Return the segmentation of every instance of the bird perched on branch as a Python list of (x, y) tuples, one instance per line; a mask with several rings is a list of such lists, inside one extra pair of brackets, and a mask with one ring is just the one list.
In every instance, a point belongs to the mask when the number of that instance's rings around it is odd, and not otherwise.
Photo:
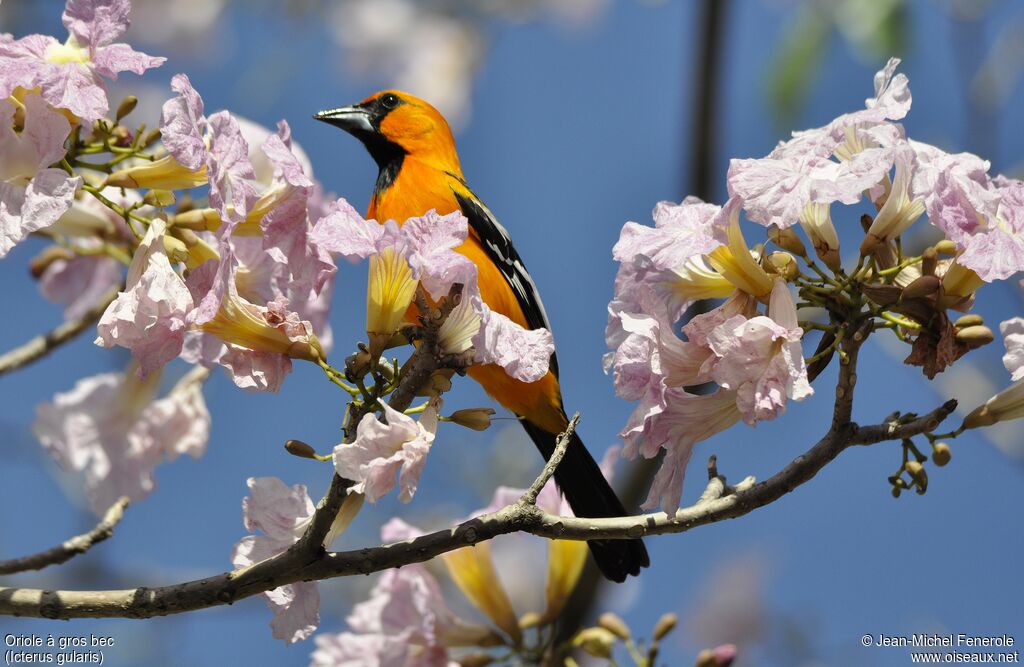
[[(551, 328), (537, 289), (506, 230), (471, 190), (463, 177), (452, 133), (443, 116), (431, 104), (403, 92), (388, 90), (374, 94), (356, 105), (319, 112), (314, 118), (341, 128), (361, 141), (378, 165), (379, 173), (366, 216), (382, 222), (391, 219), (400, 223), (434, 209), (440, 216), (460, 210), (469, 222), (469, 236), (456, 250), (477, 264), (480, 295), (488, 306), (528, 329)], [(569, 424), (562, 403), (556, 356), (552, 355), (549, 373), (539, 381), (530, 384), (512, 378), (498, 365), (475, 365), (467, 371), (489, 395), (516, 415), (546, 460), (553, 454), (558, 434)], [(627, 514), (579, 436), (574, 432), (562, 463), (555, 472), (555, 479), (577, 517), (613, 517)], [(588, 543), (602, 574), (619, 583), (650, 563), (642, 540), (594, 540)]]

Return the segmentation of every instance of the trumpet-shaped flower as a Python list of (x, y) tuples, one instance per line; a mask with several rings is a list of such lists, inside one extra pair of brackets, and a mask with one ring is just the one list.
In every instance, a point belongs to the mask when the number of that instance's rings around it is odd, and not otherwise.
[(88, 254), (56, 259), (48, 263), (39, 278), (39, 289), (50, 302), (64, 304), (64, 318), (70, 320), (80, 317), (97, 304), (102, 297), (119, 285), (122, 279), (123, 267), (120, 263), (108, 256), (95, 254)]
[(381, 403), (387, 422), (383, 423), (373, 414), (366, 414), (357, 426), (355, 442), (336, 445), (333, 454), (335, 469), (340, 476), (357, 482), (350, 491), (365, 495), (370, 502), (375, 502), (395, 486), (397, 474), (400, 487), (399, 500), (409, 503), (416, 491), (420, 475), (433, 442), (437, 427), (437, 414), (440, 407), (439, 399), (430, 403), (418, 421)]
[(367, 600), (356, 605), (347, 619), (350, 631), (334, 634), (320, 634), (315, 639), (317, 647), (311, 657), (311, 667), (373, 667), (384, 665), (399, 667), (448, 667), (454, 663), (449, 656), (449, 647), (478, 645), (493, 637), (486, 628), (465, 622), (448, 609), (437, 581), (423, 565), (414, 564), (382, 573)]
[(145, 374), (162, 366), (180, 354), (187, 328), (187, 319), (193, 307), (193, 299), (183, 280), (173, 269), (165, 251), (163, 240), (167, 224), (157, 217), (151, 224), (135, 253), (128, 271), (126, 288), (104, 312), (97, 327), (97, 344), (106, 347), (117, 345), (130, 349), (140, 365), (140, 372)]
[(717, 357), (712, 366), (711, 377), (723, 388), (736, 391), (736, 402), (745, 422), (753, 426), (757, 421), (773, 419), (785, 411), (787, 399), (800, 401), (814, 393), (808, 381), (800, 343), (803, 332), (798, 324), (795, 303), (784, 280), (776, 279), (769, 304), (768, 315), (749, 318), (740, 315), (730, 318), (714, 329), (708, 336), (709, 347)]
[(985, 282), (1005, 279), (1024, 269), (1024, 182), (1013, 179), (995, 179), (982, 189), (974, 179), (957, 172), (955, 167), (939, 172), (936, 182), (937, 199), (933, 202), (930, 215), (932, 222), (946, 233), (962, 251), (956, 261), (972, 270)]
[(744, 238), (739, 224), (740, 200), (734, 196), (722, 209), (719, 213), (727, 230), (726, 235), (727, 244), (714, 249), (707, 257), (710, 264), (725, 278), (735, 285), (738, 289), (756, 297), (766, 296), (772, 289), (771, 279), (757, 261), (752, 256)]
[(721, 207), (706, 203), (695, 197), (689, 197), (677, 205), (670, 202), (659, 202), (653, 212), (655, 223), (654, 228), (628, 221), (621, 231), (620, 238), (613, 249), (613, 258), (620, 262), (633, 261), (639, 254), (649, 258), (655, 268), (665, 270), (681, 269), (694, 257), (708, 253), (725, 243), (725, 228), (719, 214)]
[(75, 192), (82, 182), (81, 177), (70, 177), (63, 169), (49, 167), (65, 155), (64, 144), (70, 130), (70, 125), (65, 117), (49, 108), (39, 95), (27, 95), (25, 99), (25, 126), (21, 132), (15, 132), (13, 124), (15, 105), (7, 99), (0, 99), (0, 257), (4, 256), (17, 244), (32, 232), (51, 226), (71, 207)]
[[(671, 514), (679, 507), (686, 468), (696, 444), (736, 424), (741, 417), (737, 404), (736, 392), (720, 389), (711, 394), (695, 395), (680, 389), (670, 389), (665, 394), (661, 410), (646, 425), (640, 437), (644, 444), (638, 449), (647, 458), (653, 457), (661, 447), (666, 450), (665, 458), (654, 478), (647, 498), (641, 508), (650, 510), (660, 506), (664, 512)], [(630, 454), (628, 440), (626, 454)]]
[(143, 380), (133, 369), (123, 373), (107, 373), (80, 380), (70, 392), (56, 394), (51, 402), (39, 405), (33, 431), (61, 467), (84, 476), (85, 491), (93, 511), (100, 515), (119, 497), (125, 495), (135, 502), (148, 496), (155, 489), (154, 468), (165, 459), (172, 460), (183, 453), (198, 458), (205, 452), (211, 420), (202, 395), (202, 386), (208, 371), (200, 368), (187, 373), (164, 398), (156, 398), (161, 373), (152, 373)]
[(109, 107), (103, 78), (116, 79), (119, 72), (130, 71), (141, 75), (148, 69), (160, 66), (166, 58), (152, 57), (134, 50), (125, 43), (113, 43), (129, 26), (130, 0), (68, 0), (62, 18), (69, 33), (68, 39), (62, 44), (52, 37), (43, 35), (30, 35), (17, 40), (0, 41), (0, 99), (8, 97), (18, 87), (28, 90), (38, 88), (43, 98), (53, 107), (67, 110), (84, 121), (91, 122), (103, 116)]
[[(250, 495), (243, 500), (243, 523), (248, 532), (262, 531), (262, 535), (253, 534), (242, 538), (232, 551), (232, 562), (236, 568), (246, 567), (280, 554), (292, 546), (306, 532), (314, 513), (315, 507), (304, 485), (299, 484), (289, 487), (275, 476), (247, 479)], [(317, 582), (298, 582), (276, 588), (263, 594), (274, 615), (271, 624), (273, 636), (289, 644), (308, 638), (318, 628), (320, 599)], [(325, 540), (325, 547), (329, 548), (334, 539), (347, 528), (361, 506), (361, 496), (353, 495), (346, 498)]]
[(925, 205), (922, 199), (913, 198), (911, 190), (914, 151), (908, 144), (896, 149), (895, 166), (895, 178), (883, 203), (867, 232), (867, 236), (862, 246), (862, 252), (866, 252), (879, 243), (889, 241), (900, 235), (916, 221), (925, 211)]
[[(164, 103), (161, 120), (161, 135), (173, 161), (168, 163), (166, 169), (172, 172), (177, 164), (201, 183), (204, 169), (210, 186), (209, 197), (211, 205), (218, 211), (221, 219), (234, 225), (243, 222), (258, 198), (254, 169), (249, 158), (249, 146), (242, 134), (238, 121), (226, 111), (220, 111), (208, 117), (204, 116), (203, 102), (185, 74), (173, 76), (171, 87), (179, 95)], [(118, 183), (115, 177), (130, 178), (139, 185), (153, 186), (139, 180), (139, 173), (130, 169), (109, 179), (107, 183)], [(161, 172), (161, 178), (170, 178)]]
[(837, 201), (850, 205), (860, 200), (862, 193), (878, 184), (892, 167), (894, 157), (890, 147), (903, 141), (901, 130), (886, 121), (903, 119), (910, 107), (911, 98), (906, 76), (894, 72), (900, 60), (891, 58), (885, 68), (875, 75), (875, 97), (867, 100), (865, 109), (840, 116), (826, 126), (794, 134), (791, 140), (780, 143), (766, 158), (734, 160), (730, 162), (728, 181), (730, 195), (739, 196), (750, 219), (766, 226), (774, 224), (783, 229), (797, 222), (808, 204), (827, 204)]
[(239, 388), (276, 392), (291, 369), (291, 359), (296, 358), (315, 362), (326, 357), (325, 352), (309, 321), (303, 320), (291, 308), (287, 297), (277, 296), (265, 306), (252, 303), (239, 293), (240, 264), (229, 243), (222, 242), (220, 261), (208, 261), (190, 273), (188, 284), (197, 303), (196, 308), (188, 314), (192, 330), (208, 335), (193, 335), (184, 355), (187, 360), (209, 366), (215, 364), (223, 365)]
[(1007, 352), (1003, 357), (1003, 363), (1010, 373), (1013, 384), (992, 397), (988, 401), (971, 412), (964, 420), (964, 428), (977, 428), (1024, 417), (1024, 318), (1014, 317), (1001, 323), (1000, 328)]

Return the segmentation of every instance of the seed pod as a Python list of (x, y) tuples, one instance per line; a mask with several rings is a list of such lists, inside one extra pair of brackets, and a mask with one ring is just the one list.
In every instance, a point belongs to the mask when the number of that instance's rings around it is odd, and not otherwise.
[(630, 631), (628, 627), (621, 617), (611, 612), (605, 612), (600, 615), (598, 619), (598, 625), (608, 630), (621, 639), (626, 640), (630, 639)]
[(951, 459), (951, 450), (947, 443), (940, 442), (935, 445), (933, 449), (932, 459), (935, 464), (940, 467), (947, 465)]
[(300, 440), (290, 439), (285, 444), (286, 451), (296, 457), (312, 459), (316, 459), (316, 453), (312, 446)]
[(122, 119), (127, 116), (136, 108), (138, 101), (137, 97), (133, 95), (128, 95), (122, 100), (117, 109), (115, 118), (118, 122)]
[(956, 340), (966, 344), (972, 348), (977, 348), (993, 342), (994, 336), (992, 330), (985, 326), (979, 325), (970, 326), (957, 330), (956, 335)]

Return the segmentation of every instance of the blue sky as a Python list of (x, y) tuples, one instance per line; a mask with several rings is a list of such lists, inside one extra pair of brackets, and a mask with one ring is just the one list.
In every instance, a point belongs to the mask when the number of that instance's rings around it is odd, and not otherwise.
[[(747, 652), (748, 664), (903, 665), (909, 661), (903, 649), (862, 649), (864, 633), (957, 632), (1024, 635), (1019, 555), (1024, 544), (1019, 512), (1024, 496), (1024, 466), (973, 432), (953, 442), (953, 463), (931, 469), (928, 494), (891, 499), (886, 478), (900, 463), (897, 443), (850, 450), (794, 494), (738, 520), (649, 540), (653, 564), (640, 581), (609, 591), (605, 607), (618, 609), (641, 636), (665, 610), (680, 613), (684, 625), (662, 650), (666, 664), (688, 664), (709, 639), (693, 616), (697, 608), (755, 609), (766, 639)], [(546, 23), (489, 25), (490, 46), (472, 91), (473, 116), (457, 138), (466, 178), (510, 230), (542, 293), (554, 328), (567, 409), (582, 411), (581, 434), (597, 455), (614, 442), (632, 407), (617, 398), (602, 369), (603, 333), (615, 269), (610, 250), (624, 221), (648, 222), (655, 202), (683, 198), (696, 51), (693, 2), (619, 2), (594, 24), (577, 30)], [(227, 570), (231, 547), (243, 534), (240, 503), (248, 476), (275, 475), (320, 494), (330, 477), (328, 467), (285, 455), (282, 442), (297, 437), (325, 451), (338, 440), (340, 397), (314, 368), (299, 366), (277, 396), (242, 393), (218, 372), (205, 391), (214, 422), (209, 452), (199, 461), (183, 460), (158, 468), (159, 490), (131, 510), (113, 540), (64, 568), (12, 580), (25, 586), (114, 587), (167, 584)], [(145, 80), (165, 88), (173, 73), (187, 71), (209, 110), (226, 108), (267, 125), (286, 117), (326, 187), (364, 208), (375, 176), (374, 164), (354, 140), (309, 118), (315, 110), (354, 102), (390, 82), (351, 76), (323, 26), (312, 19), (283, 20), (270, 9), (248, 9), (240, 2), (229, 9), (213, 43), (197, 55), (178, 53)], [(769, 64), (795, 14), (789, 2), (736, 1), (728, 17), (714, 180), (722, 203), (729, 157), (760, 157), (791, 130), (817, 126), (863, 104), (883, 59), (863, 59), (834, 34), (798, 119), (781, 128), (766, 103)], [(91, 518), (68, 482), (62, 482), (30, 433), (35, 406), (84, 376), (124, 366), (126, 355), (97, 349), (86, 336), (27, 370), (1, 379), (0, 554), (13, 556), (47, 547), (90, 525)], [(915, 102), (905, 123), (909, 136), (950, 149), (984, 151), (996, 171), (1012, 169), (1024, 151), (1019, 86), (1004, 106), (974, 124), (955, 53), (970, 30), (925, 0), (910, 3), (905, 64)], [(118, 642), (108, 664), (306, 664), (313, 642), (287, 647), (271, 637), (265, 603), (258, 597), (227, 607), (151, 621), (76, 621), (65, 623), (0, 618), (0, 631), (113, 635)], [(443, 427), (413, 504), (403, 507), (392, 497), (365, 509), (339, 548), (372, 544), (380, 523), (397, 514), (414, 523), (459, 516), (486, 503), (495, 484), (523, 484), (540, 468), (540, 458), (515, 423), (501, 422), (483, 434)], [(825, 433), (834, 368), (815, 382), (816, 395), (777, 421), (751, 429), (741, 425), (699, 446), (684, 498), (696, 499), (703, 460), (713, 452), (730, 478), (770, 476)], [(936, 406), (957, 387), (938, 389), (876, 341), (862, 355), (855, 420), (876, 422), (895, 409), (924, 412)], [(41, 246), (30, 241), (0, 262), (0, 277), (9, 307), (0, 345), (5, 350), (60, 321), (60, 311), (40, 298), (24, 266)], [(340, 360), (362, 334), (365, 266), (340, 266), (332, 320)], [(360, 579), (322, 585), (324, 631), (339, 631), (348, 608), (373, 581)], [(984, 289), (978, 308), (990, 324), (1020, 313), (1019, 293), (999, 285)], [(998, 343), (963, 360), (998, 387), (1008, 383)], [(976, 34), (985, 45), (1014, 14), (1013, 3), (997, 1)], [(463, 380), (446, 402), (452, 408), (488, 405), (480, 389)], [(27, 29), (61, 35), (59, 3), (45, 22)], [(855, 248), (855, 216), (838, 220), (846, 247)], [(740, 629), (711, 623), (724, 640)]]

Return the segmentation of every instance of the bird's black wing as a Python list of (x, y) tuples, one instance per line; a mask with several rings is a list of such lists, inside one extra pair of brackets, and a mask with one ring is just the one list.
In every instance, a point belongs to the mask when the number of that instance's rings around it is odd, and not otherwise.
[[(513, 244), (508, 232), (496, 219), (487, 207), (474, 196), (467, 196), (453, 189), (453, 193), (469, 223), (478, 236), (487, 255), (499, 269), (515, 295), (531, 329), (545, 328), (551, 331), (551, 326), (536, 286)], [(552, 354), (550, 368), (557, 378), (558, 372), (556, 355)], [(469, 190), (464, 181), (451, 174), (463, 185)]]

